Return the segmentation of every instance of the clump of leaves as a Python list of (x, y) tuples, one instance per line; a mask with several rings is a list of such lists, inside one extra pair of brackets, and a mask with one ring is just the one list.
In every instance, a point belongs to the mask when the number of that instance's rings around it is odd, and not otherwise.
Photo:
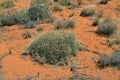
[(48, 6), (44, 4), (37, 4), (39, 5), (31, 6), (30, 9), (29, 7), (28, 14), (31, 20), (35, 20), (40, 19), (41, 20), (46, 18), (50, 15), (50, 11), (49, 6)]
[(7, 9), (5, 8), (10, 8), (14, 7), (14, 0), (3, 0), (2, 4), (1, 2), (0, 4), (0, 8)]
[(33, 59), (39, 63), (44, 64), (42, 63), (54, 64), (58, 64), (58, 63), (62, 64), (66, 64), (70, 59), (72, 55), (75, 55), (78, 50), (78, 44), (79, 44), (76, 39), (74, 35), (72, 33), (64, 31), (49, 31), (51, 32), (46, 32), (39, 35), (31, 42), (26, 46), (23, 52), (24, 55), (28, 55), (27, 54), (31, 55)]
[(88, 5), (90, 6), (85, 6), (82, 10), (80, 14), (80, 16), (86, 17), (87, 16), (91, 16), (95, 14), (96, 6), (94, 5)]
[(60, 0), (58, 1), (59, 3), (60, 4), (64, 6), (68, 6), (73, 4), (73, 0)]
[(55, 28), (57, 29), (61, 29), (74, 28), (75, 24), (75, 20), (70, 19), (72, 20), (68, 20), (62, 19), (64, 20), (59, 20), (55, 22)]
[(115, 32), (117, 28), (117, 26), (111, 19), (107, 18), (106, 19), (99, 23), (98, 27), (96, 32), (99, 34), (107, 35), (108, 36), (114, 33), (115, 33)]

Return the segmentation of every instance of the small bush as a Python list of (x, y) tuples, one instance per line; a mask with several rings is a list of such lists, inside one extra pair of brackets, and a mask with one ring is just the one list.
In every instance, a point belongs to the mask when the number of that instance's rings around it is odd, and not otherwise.
[(44, 4), (38, 4), (40, 5), (31, 6), (28, 11), (28, 14), (31, 20), (35, 20), (40, 19), (41, 20), (48, 17), (50, 14), (49, 6), (48, 6)]
[(97, 66), (102, 69), (110, 65), (110, 60), (109, 56), (108, 56), (104, 54), (102, 54), (99, 59), (97, 63)]
[(74, 28), (75, 26), (75, 20), (68, 20), (67, 23), (68, 28)]
[(31, 38), (32, 37), (31, 32), (27, 31), (25, 31), (22, 35), (23, 39)]
[(64, 6), (68, 6), (73, 4), (73, 0), (59, 0), (59, 4), (60, 4)]
[(113, 22), (108, 18), (106, 18), (106, 19), (99, 23), (98, 27), (96, 32), (99, 34), (103, 34), (108, 36), (112, 34), (116, 31), (117, 28), (115, 23)]
[(114, 67), (118, 67), (116, 68), (120, 69), (120, 52), (115, 52), (117, 53), (113, 53), (109, 58), (107, 55), (101, 55), (100, 59), (99, 59), (97, 64), (99, 68), (104, 68), (108, 66)]
[(99, 18), (95, 18), (93, 21), (92, 25), (95, 26), (97, 26), (99, 22)]
[(111, 62), (111, 66), (116, 67), (119, 69), (120, 69), (120, 52), (117, 52), (113, 54), (110, 58)]
[(75, 55), (78, 49), (78, 43), (75, 38), (75, 37), (72, 33), (63, 31), (51, 31), (49, 32), (40, 34), (39, 36), (38, 34), (38, 37), (26, 46), (25, 51), (24, 49), (23, 54), (27, 55), (25, 54), (27, 54), (31, 55), (34, 60), (40, 63), (45, 63), (52, 64), (63, 63), (63, 64), (67, 63), (70, 59), (72, 55)]
[(13, 13), (11, 8), (10, 10), (4, 10), (0, 12), (0, 19), (2, 26), (9, 26), (15, 24)]
[(65, 20), (59, 20), (55, 22), (55, 28), (57, 29), (61, 29), (74, 28), (75, 24), (75, 21), (73, 20), (67, 20), (63, 19)]
[(58, 11), (62, 11), (62, 9), (60, 5), (58, 4), (54, 6), (52, 10), (52, 11), (56, 11), (54, 12)]
[(14, 19), (17, 24), (25, 24), (30, 21), (30, 19), (28, 15), (28, 11), (26, 10), (21, 10), (21, 11), (14, 14)]
[(2, 0), (4, 1), (0, 4), (0, 8), (7, 9), (5, 8), (10, 8), (14, 7), (14, 0)]
[(57, 19), (53, 16), (49, 16), (51, 17), (47, 17), (49, 18), (45, 21), (48, 23), (55, 23), (53, 22)]
[(82, 10), (80, 16), (86, 17), (87, 16), (91, 16), (95, 14), (96, 6), (94, 5), (88, 5), (90, 6), (85, 6)]
[(108, 2), (108, 0), (100, 0), (100, 2), (98, 3), (103, 4), (107, 4)]

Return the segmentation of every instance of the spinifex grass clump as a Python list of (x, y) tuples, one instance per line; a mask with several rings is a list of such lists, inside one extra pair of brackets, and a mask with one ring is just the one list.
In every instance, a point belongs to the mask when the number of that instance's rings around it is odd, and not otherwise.
[(55, 28), (59, 30), (59, 29), (63, 29), (74, 28), (75, 26), (75, 20), (71, 19), (70, 20), (62, 19), (64, 20), (59, 20), (55, 22)]
[(88, 6), (84, 6), (84, 7), (81, 12), (80, 15), (81, 16), (85, 17), (89, 16), (93, 16), (95, 14), (96, 6), (94, 5), (90, 5)]
[(115, 32), (117, 28), (117, 26), (111, 19), (107, 18), (106, 19), (99, 23), (98, 28), (96, 32), (99, 34), (107, 35), (108, 36), (114, 33), (115, 33)]
[(55, 64), (64, 64), (68, 62), (72, 56), (73, 55), (75, 55), (78, 50), (79, 46), (79, 44), (75, 38), (75, 37), (72, 33), (63, 31), (49, 31), (51, 32), (46, 32), (39, 35), (38, 36), (38, 37), (26, 46), (25, 50), (23, 52), (24, 55), (28, 54), (31, 55), (35, 62), (36, 60), (39, 63), (44, 64), (42, 63)]
[(22, 10), (20, 11), (15, 13), (14, 15), (14, 19), (17, 24), (24, 24), (30, 21), (30, 17), (28, 15), (28, 10)]
[(119, 69), (120, 69), (120, 52), (116, 52), (118, 53), (114, 53), (111, 57), (110, 59), (111, 61), (111, 66), (116, 67)]
[(44, 4), (40, 4), (32, 6), (31, 6), (28, 11), (28, 14), (31, 20), (35, 20), (40, 19), (41, 20), (48, 17), (50, 15), (50, 11), (49, 6), (48, 6)]
[(110, 57), (106, 55), (101, 55), (99, 60), (98, 61), (97, 65), (98, 65), (99, 68), (103, 68), (108, 66), (115, 67), (119, 69), (120, 69), (120, 52), (115, 52), (117, 53), (113, 53)]

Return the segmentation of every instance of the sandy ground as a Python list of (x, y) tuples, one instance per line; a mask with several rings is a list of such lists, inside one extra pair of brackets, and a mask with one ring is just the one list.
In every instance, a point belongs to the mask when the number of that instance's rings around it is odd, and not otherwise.
[[(53, 30), (53, 26), (50, 24), (43, 24), (42, 26), (44, 30), (39, 32), (35, 29), (37, 28), (29, 29), (24, 29), (23, 26), (20, 25), (6, 26), (4, 28), (0, 28), (0, 56), (1, 56), (7, 53), (11, 48), (12, 54), (7, 56), (3, 58), (1, 62), (2, 64), (2, 68), (0, 68), (0, 73), (3, 78), (3, 80), (8, 80), (6, 79), (13, 80), (14, 80), (18, 78), (23, 78), (27, 76), (31, 76), (33, 77), (37, 75), (39, 72), (40, 76), (38, 80), (55, 80), (56, 78), (58, 79), (65, 80), (73, 74), (70, 70), (70, 62), (68, 66), (65, 66), (61, 67), (49, 65), (45, 64), (46, 65), (40, 65), (34, 62), (33, 63), (31, 59), (29, 56), (25, 59), (22, 57), (21, 56), (23, 50), (27, 43), (28, 43), (36, 37), (37, 35), (42, 33), (43, 32)], [(91, 19), (87, 17), (83, 17), (79, 16), (80, 13), (83, 6), (86, 5), (95, 4), (98, 2), (94, 0), (83, 0), (82, 5), (81, 4), (80, 8), (70, 9), (65, 8), (67, 7), (63, 7), (62, 6), (63, 10), (62, 12), (57, 12), (53, 13), (54, 16), (58, 18), (60, 18), (61, 13), (63, 17), (68, 18), (69, 14), (72, 12), (76, 13), (75, 14), (72, 18), (76, 20), (76, 24), (74, 29), (68, 29), (69, 31), (74, 33), (77, 39), (85, 45), (88, 49), (93, 50), (94, 50), (101, 53), (111, 54), (115, 51), (114, 50), (106, 45), (101, 44), (101, 42), (105, 42), (106, 38), (104, 36), (100, 36), (95, 33), (97, 27), (94, 27), (91, 25), (92, 21)], [(74, 57), (77, 63), (77, 67), (82, 67), (81, 69), (77, 69), (77, 73), (84, 73), (90, 75), (97, 76), (95, 77), (100, 77), (104, 80), (119, 80), (120, 78), (120, 72), (118, 69), (114, 68), (108, 67), (102, 70), (101, 70), (98, 68), (93, 60), (93, 58), (97, 61), (99, 57), (99, 55), (92, 53), (84, 51), (79, 51), (81, 52), (78, 52), (76, 57)], [(118, 8), (116, 7), (120, 6), (119, 0), (110, 0), (108, 4), (104, 5), (97, 5), (97, 11), (104, 10), (104, 14), (103, 17), (110, 17), (115, 20), (118, 21), (118, 27), (120, 24), (120, 11), (118, 11), (114, 8)], [(16, 5), (15, 7), (19, 10), (25, 9), (25, 8), (29, 7), (29, 0), (17, 0), (19, 1), (14, 4)], [(26, 31), (30, 31), (32, 34), (32, 38), (24, 39), (22, 38), (22, 34)], [(116, 45), (112, 46), (116, 48), (118, 46)]]

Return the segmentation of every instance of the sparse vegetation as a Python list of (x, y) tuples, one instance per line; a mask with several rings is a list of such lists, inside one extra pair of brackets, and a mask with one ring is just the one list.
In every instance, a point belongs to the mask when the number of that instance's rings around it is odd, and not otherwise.
[(5, 8), (10, 8), (14, 7), (14, 0), (2, 0), (4, 1), (0, 3), (0, 8), (7, 9)]
[(34, 60), (40, 63), (46, 63), (53, 64), (62, 63), (64, 64), (68, 62), (72, 55), (75, 55), (78, 50), (78, 44), (79, 44), (76, 40), (74, 35), (72, 33), (63, 31), (53, 31), (49, 32), (40, 34), (35, 40), (34, 40), (29, 44), (28, 44), (23, 53), (23, 54), (27, 54), (31, 55)]
[(54, 16), (52, 16), (48, 17), (49, 18), (45, 21), (48, 23), (54, 23), (56, 19)]
[(81, 16), (86, 17), (87, 16), (91, 16), (95, 14), (96, 6), (94, 5), (90, 5), (88, 6), (84, 6), (84, 7), (81, 12), (80, 15)]
[(115, 23), (108, 18), (106, 18), (106, 19), (99, 23), (98, 28), (96, 32), (99, 34), (103, 34), (108, 36), (112, 34), (116, 31), (117, 28)]
[(60, 4), (64, 6), (68, 6), (73, 4), (73, 0), (60, 0), (58, 1), (59, 3)]
[(93, 21), (92, 25), (95, 26), (97, 26), (99, 22), (99, 18), (96, 17)]
[(75, 24), (75, 20), (70, 19), (72, 20), (68, 20), (62, 19), (64, 20), (59, 20), (55, 22), (55, 28), (57, 29), (61, 29), (74, 28)]
[(53, 7), (52, 11), (56, 11), (54, 12), (58, 11), (62, 11), (62, 9), (60, 5), (58, 4), (57, 4)]
[(24, 40), (25, 39), (30, 38), (32, 37), (31, 32), (27, 31), (25, 31), (22, 36)]

